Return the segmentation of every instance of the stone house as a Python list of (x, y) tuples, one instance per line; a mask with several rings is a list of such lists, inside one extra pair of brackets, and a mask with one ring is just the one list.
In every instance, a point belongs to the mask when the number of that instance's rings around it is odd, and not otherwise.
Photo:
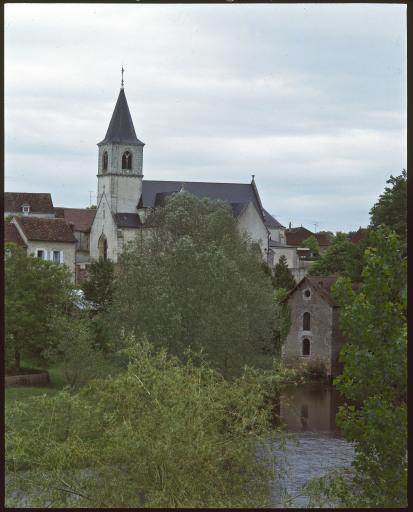
[(269, 261), (270, 251), (269, 243), (270, 237), (270, 224), (274, 222), (278, 225), (271, 229), (283, 229), (263, 208), (253, 176), (251, 183), (223, 183), (143, 180), (143, 153), (144, 143), (137, 138), (123, 87), (122, 85), (105, 137), (98, 145), (98, 174), (97, 211), (90, 230), (90, 260), (96, 260), (100, 257), (109, 258), (116, 263), (126, 243), (145, 233), (145, 220), (152, 209), (163, 205), (167, 197), (184, 189), (199, 198), (216, 199), (226, 201), (231, 207), (241, 233), (245, 233), (259, 245), (264, 261)]
[(311, 367), (323, 366), (328, 376), (334, 376), (340, 373), (341, 365), (338, 359), (340, 350), (345, 341), (339, 327), (339, 307), (331, 293), (331, 287), (337, 281), (337, 276), (319, 277), (312, 277), (306, 276), (289, 292), (285, 300), (291, 308), (291, 329), (282, 347), (282, 358), (286, 365), (299, 368), (313, 366)]
[(28, 253), (39, 258), (59, 264), (63, 264), (67, 266), (71, 272), (73, 281), (75, 281), (75, 264), (76, 240), (71, 229), (64, 219), (48, 218), (40, 218), (25, 216), (14, 217), (10, 223), (13, 227), (6, 228), (5, 234), (9, 233), (10, 238), (4, 241), (15, 241), (11, 238), (17, 238), (23, 242), (16, 242), (26, 248)]

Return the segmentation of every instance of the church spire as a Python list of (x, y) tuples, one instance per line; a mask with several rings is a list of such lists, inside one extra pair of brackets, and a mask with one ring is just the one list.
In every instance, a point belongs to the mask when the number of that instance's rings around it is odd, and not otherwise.
[(124, 71), (123, 65), (122, 64), (121, 72), (122, 76), (121, 83), (121, 89), (125, 88), (124, 87), (124, 81), (123, 77)]
[(145, 145), (137, 138), (123, 87), (123, 65), (122, 67), (122, 85), (110, 123), (105, 137), (102, 141), (98, 143), (98, 146), (111, 143), (119, 144), (138, 145)]

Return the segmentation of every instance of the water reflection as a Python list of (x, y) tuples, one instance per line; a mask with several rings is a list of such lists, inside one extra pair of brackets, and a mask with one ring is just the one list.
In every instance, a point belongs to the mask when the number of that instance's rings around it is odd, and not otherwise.
[(279, 413), (281, 421), (288, 431), (293, 432), (328, 432), (339, 434), (340, 432), (335, 421), (335, 417), (339, 407), (343, 402), (342, 398), (333, 386), (320, 383), (310, 383), (302, 385), (290, 387), (285, 389), (280, 399)]

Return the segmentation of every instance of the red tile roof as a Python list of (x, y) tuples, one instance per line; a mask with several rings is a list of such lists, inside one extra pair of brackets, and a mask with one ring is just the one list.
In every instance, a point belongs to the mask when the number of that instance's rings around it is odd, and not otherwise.
[(17, 228), (16, 227), (13, 223), (5, 222), (4, 225), (4, 243), (12, 242), (23, 247), (27, 247), (20, 235)]
[(30, 213), (54, 214), (52, 199), (50, 193), (37, 193), (15, 192), (4, 192), (4, 211), (7, 212), (22, 213), (22, 204), (28, 204), (30, 207)]
[(351, 234), (349, 238), (352, 243), (357, 244), (361, 241), (365, 239), (367, 237), (368, 231), (366, 228), (362, 228), (360, 227), (358, 231)]
[(15, 218), (16, 222), (18, 223), (28, 240), (63, 242), (77, 242), (70, 227), (64, 219), (29, 217), (31, 216), (20, 216)]
[(327, 246), (329, 246), (331, 242), (330, 241), (327, 235), (323, 233), (317, 233), (313, 236), (315, 236), (318, 242), (320, 247)]
[(286, 241), (287, 245), (291, 245), (298, 246), (305, 240), (309, 238), (310, 236), (315, 235), (310, 231), (303, 227), (296, 227), (294, 228), (290, 228), (285, 230)]
[(73, 223), (74, 231), (89, 232), (94, 219), (96, 213), (96, 209), (65, 208), (61, 207), (55, 207), (55, 214), (57, 218), (63, 218), (69, 224)]

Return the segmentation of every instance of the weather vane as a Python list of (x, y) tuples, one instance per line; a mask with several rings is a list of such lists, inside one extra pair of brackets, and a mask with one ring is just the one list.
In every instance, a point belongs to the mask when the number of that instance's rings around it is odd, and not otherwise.
[(124, 81), (123, 79), (124, 69), (122, 64), (121, 73), (122, 75), (121, 84), (122, 89), (124, 86)]

